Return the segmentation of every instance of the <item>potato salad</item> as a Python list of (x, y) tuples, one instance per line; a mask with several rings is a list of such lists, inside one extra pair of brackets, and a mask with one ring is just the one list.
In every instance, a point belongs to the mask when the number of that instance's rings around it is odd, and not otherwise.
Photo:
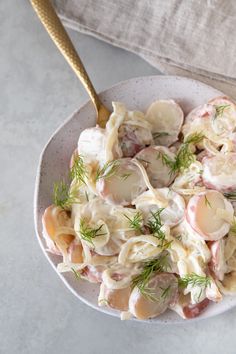
[(78, 282), (85, 281), (96, 283), (99, 288), (98, 305), (112, 308), (120, 312), (122, 319), (136, 318), (142, 320), (156, 317), (168, 310), (176, 311), (183, 319), (195, 318), (213, 302), (218, 303), (226, 295), (236, 295), (236, 220), (235, 216), (236, 196), (236, 105), (229, 97), (216, 97), (189, 112), (186, 116), (178, 103), (170, 99), (158, 100), (152, 103), (145, 113), (138, 111), (130, 111), (121, 102), (113, 102), (113, 111), (104, 129), (98, 126), (85, 129), (80, 135), (63, 181), (55, 181), (52, 204), (43, 213), (43, 234), (48, 252), (58, 255), (57, 272), (71, 272)]

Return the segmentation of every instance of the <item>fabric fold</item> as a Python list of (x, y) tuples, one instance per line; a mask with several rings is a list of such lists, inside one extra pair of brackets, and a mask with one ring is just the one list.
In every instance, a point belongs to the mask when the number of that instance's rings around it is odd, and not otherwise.
[(122, 0), (115, 2), (107, 0), (52, 0), (59, 15), (66, 26), (98, 38), (116, 46), (123, 48), (139, 55), (161, 71), (168, 74), (188, 76), (202, 81), (214, 86), (232, 96), (236, 97), (236, 79), (235, 38), (236, 2), (232, 0), (225, 1), (221, 0), (170, 0), (166, 1), (156, 0)]

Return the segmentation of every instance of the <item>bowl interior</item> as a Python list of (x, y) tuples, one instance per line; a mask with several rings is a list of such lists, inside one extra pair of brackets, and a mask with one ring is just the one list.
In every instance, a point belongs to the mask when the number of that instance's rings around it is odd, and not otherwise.
[[(52, 190), (54, 182), (63, 179), (67, 179), (69, 162), (72, 153), (77, 145), (78, 138), (82, 130), (95, 125), (95, 112), (91, 102), (89, 101), (76, 112), (64, 123), (55, 132), (42, 152), (36, 181), (34, 213), (37, 236), (45, 255), (56, 271), (56, 264), (61, 261), (61, 257), (56, 256), (46, 251), (46, 246), (42, 234), (42, 225), (41, 221), (43, 212), (52, 202)], [(101, 93), (100, 97), (103, 103), (112, 111), (111, 101), (120, 101), (124, 103), (129, 110), (140, 110), (145, 112), (150, 103), (157, 99), (173, 99), (180, 104), (185, 114), (195, 107), (218, 95), (222, 94), (221, 92), (200, 82), (183, 77), (167, 76), (150, 76), (133, 79), (119, 83)], [(97, 299), (99, 291), (99, 286), (82, 280), (77, 281), (72, 273), (64, 273), (59, 275), (67, 287), (81, 300), (90, 306), (98, 310), (112, 315), (119, 316), (118, 312), (110, 309), (98, 307), (97, 303)], [(223, 312), (231, 308), (236, 305), (236, 297), (225, 297), (221, 303), (217, 304), (213, 304), (198, 318), (206, 318)], [(172, 311), (168, 311), (161, 316), (148, 322), (167, 323), (180, 323), (185, 321)]]

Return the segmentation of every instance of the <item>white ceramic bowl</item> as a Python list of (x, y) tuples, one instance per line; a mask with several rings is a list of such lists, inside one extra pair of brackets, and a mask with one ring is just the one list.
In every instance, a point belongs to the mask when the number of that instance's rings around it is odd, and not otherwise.
[[(38, 238), (41, 247), (46, 257), (55, 270), (58, 262), (60, 262), (61, 257), (53, 255), (45, 251), (45, 244), (42, 234), (42, 215), (46, 207), (52, 203), (52, 190), (54, 182), (64, 178), (68, 173), (69, 161), (72, 153), (77, 145), (78, 138), (82, 130), (95, 125), (95, 112), (90, 100), (70, 117), (66, 122), (62, 124), (49, 140), (41, 155), (36, 182), (34, 208), (35, 225)], [(99, 95), (103, 103), (112, 110), (111, 101), (121, 101), (131, 110), (140, 110), (145, 112), (150, 103), (157, 99), (173, 99), (179, 102), (185, 114), (195, 107), (214, 97), (222, 94), (221, 92), (200, 82), (183, 77), (167, 76), (150, 76), (146, 77), (136, 78), (119, 83), (103, 92)], [(118, 311), (102, 307), (98, 307), (97, 302), (99, 290), (99, 286), (83, 280), (76, 280), (73, 273), (64, 273), (59, 275), (67, 287), (81, 300), (90, 306), (98, 310), (111, 315), (119, 316)], [(236, 297), (225, 297), (222, 302), (210, 305), (203, 314), (195, 319), (204, 319), (222, 313), (236, 305)], [(146, 322), (163, 323), (180, 323), (185, 321), (172, 311), (167, 311), (161, 316)]]

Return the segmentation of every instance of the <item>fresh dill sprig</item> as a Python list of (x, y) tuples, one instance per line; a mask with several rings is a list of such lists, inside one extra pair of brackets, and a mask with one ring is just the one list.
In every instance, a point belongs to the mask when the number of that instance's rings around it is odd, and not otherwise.
[(234, 219), (230, 229), (230, 231), (236, 235), (236, 220)]
[(131, 171), (130, 173), (127, 173), (129, 172), (125, 173), (119, 176), (122, 180), (126, 180), (128, 177), (132, 175)]
[(138, 212), (133, 216), (135, 217), (131, 218), (125, 214), (124, 215), (129, 221), (129, 226), (136, 231), (141, 231), (142, 226), (143, 222), (142, 214), (139, 212)]
[(160, 287), (161, 291), (162, 289), (163, 291), (161, 295), (161, 298), (166, 299), (169, 295), (171, 289), (171, 285), (170, 285), (166, 288), (164, 288)]
[(200, 143), (203, 140), (204, 136), (201, 132), (199, 133), (194, 133), (190, 135), (189, 136), (184, 142), (181, 146), (177, 154), (174, 165), (173, 172), (179, 172), (188, 168), (192, 163), (195, 159), (195, 155), (192, 152), (190, 148), (190, 144), (196, 144)]
[(96, 237), (105, 235), (107, 233), (101, 233), (101, 230), (104, 225), (105, 224), (103, 224), (96, 228), (91, 228), (84, 219), (81, 219), (80, 222), (80, 227), (79, 232), (82, 239), (92, 244), (93, 246), (93, 239)]
[(77, 280), (80, 280), (81, 279), (81, 275), (79, 271), (76, 271), (72, 266), (71, 269), (75, 276)]
[(236, 201), (236, 191), (231, 191), (233, 192), (229, 192), (223, 193), (226, 198), (233, 201)]
[(70, 176), (72, 180), (74, 179), (77, 181), (75, 182), (80, 182), (84, 184), (86, 184), (85, 180), (87, 176), (87, 173), (85, 165), (82, 157), (78, 155), (74, 160), (73, 165), (70, 172)]
[(143, 162), (149, 164), (150, 164), (150, 161), (146, 160), (142, 158), (137, 157), (136, 160), (141, 161), (139, 162)]
[(164, 233), (161, 229), (163, 225), (162, 221), (160, 216), (164, 209), (165, 208), (160, 208), (155, 212), (151, 212), (152, 218), (148, 221), (147, 225), (152, 233), (158, 236), (159, 236), (160, 239), (164, 239), (165, 238), (165, 234)]
[(183, 170), (187, 169), (195, 160), (195, 156), (192, 152), (190, 148), (191, 143), (192, 144), (197, 144), (199, 143), (203, 140), (204, 136), (201, 132), (199, 133), (194, 133), (190, 135), (189, 136), (183, 143), (180, 148), (176, 156), (175, 160), (173, 160), (166, 154), (159, 152), (158, 157), (159, 159), (161, 156), (163, 164), (167, 165), (170, 169), (170, 174), (181, 172)]
[(231, 104), (224, 104), (222, 105), (216, 105), (214, 106), (216, 110), (216, 115), (215, 113), (214, 119), (218, 117), (222, 117), (223, 114), (225, 110), (226, 109), (231, 106), (229, 105)]
[(206, 195), (204, 197), (205, 201), (205, 205), (211, 208), (212, 208), (212, 206), (208, 199)]
[(95, 176), (96, 181), (101, 178), (108, 178), (113, 176), (116, 172), (118, 167), (119, 167), (120, 163), (118, 160), (112, 160), (114, 161), (107, 162), (102, 168), (98, 168), (97, 172), (96, 173), (96, 178)]
[(148, 287), (148, 284), (150, 280), (155, 273), (162, 272), (166, 272), (169, 268), (170, 270), (170, 266), (168, 258), (168, 254), (163, 254), (158, 257), (158, 258), (145, 262), (144, 265), (142, 272), (138, 275), (133, 278), (131, 284), (131, 288), (137, 287), (142, 295), (147, 298), (153, 301), (157, 300), (152, 291), (152, 289)]
[(206, 276), (202, 276), (198, 275), (195, 273), (191, 273), (181, 278), (179, 278), (178, 283), (180, 287), (185, 288), (189, 285), (195, 286), (199, 286), (205, 288), (211, 285), (211, 280), (210, 278)]
[(160, 151), (159, 151), (157, 155), (157, 159), (161, 159), (162, 160), (162, 164), (167, 166), (172, 170), (170, 171), (174, 170), (175, 162), (175, 160), (173, 160), (166, 154)]
[(85, 191), (85, 197), (87, 202), (89, 202), (89, 198), (88, 193), (89, 192)]
[(60, 207), (64, 209), (66, 209), (70, 208), (72, 204), (77, 203), (79, 203), (77, 195), (77, 193), (72, 191), (69, 186), (70, 185), (66, 184), (64, 181), (60, 181), (62, 182), (54, 183), (53, 197), (55, 205)]
[(159, 138), (162, 137), (171, 135), (167, 132), (155, 132), (151, 135), (153, 135), (154, 140)]
[(176, 236), (175, 235), (175, 239), (180, 240), (178, 241), (182, 241), (182, 235), (181, 234)]
[(163, 249), (169, 248), (172, 242), (173, 241), (167, 241), (165, 237), (165, 234), (161, 228), (162, 228), (163, 224), (160, 216), (164, 208), (160, 208), (154, 213), (155, 212), (151, 212), (152, 217), (148, 220), (147, 226), (149, 227), (150, 231), (153, 235), (153, 236), (158, 238), (160, 240), (160, 244), (159, 247)]

